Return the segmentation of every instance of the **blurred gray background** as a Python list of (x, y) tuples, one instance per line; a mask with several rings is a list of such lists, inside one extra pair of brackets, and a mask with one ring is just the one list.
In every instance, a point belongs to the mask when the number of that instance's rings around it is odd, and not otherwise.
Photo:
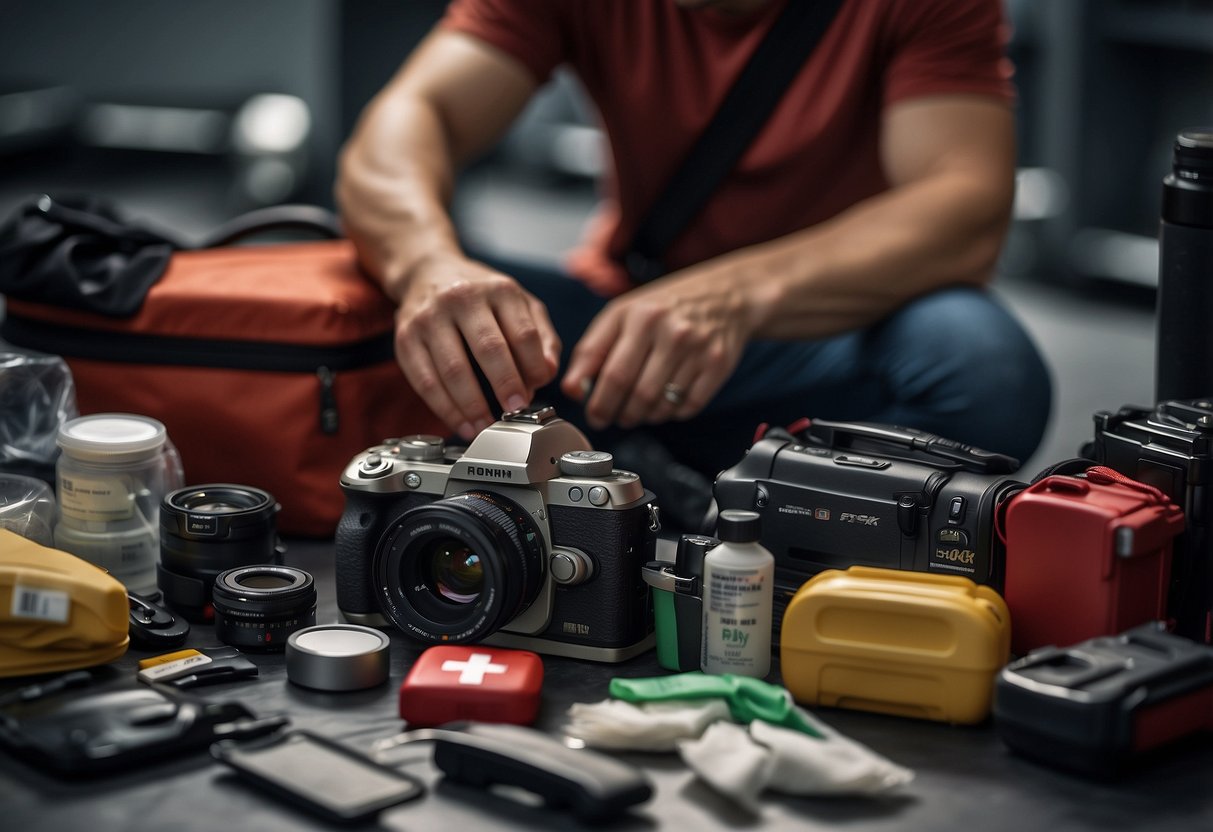
[[(335, 154), (364, 104), (443, 11), (441, 0), (191, 0), (185, 4), (147, 0), (7, 0), (0, 11), (0, 219), (33, 193), (86, 193), (111, 197), (132, 216), (195, 235), (244, 210), (288, 200), (330, 204)], [(1213, 122), (1213, 0), (1009, 0), (1020, 100), (1020, 170), (1015, 222), (994, 287), (1021, 316), (1045, 353), (1056, 381), (1055, 408), (1045, 442), (1026, 469), (1072, 455), (1090, 434), (1093, 411), (1152, 401), (1154, 322), (1159, 194), (1177, 129)], [(601, 139), (572, 79), (560, 76), (536, 100), (501, 147), (464, 174), (454, 206), (465, 236), (483, 247), (554, 263), (573, 242), (594, 202)]]

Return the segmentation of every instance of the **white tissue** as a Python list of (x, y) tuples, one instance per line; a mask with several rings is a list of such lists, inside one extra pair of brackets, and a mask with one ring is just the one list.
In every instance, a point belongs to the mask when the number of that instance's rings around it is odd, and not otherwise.
[(675, 751), (679, 740), (700, 737), (710, 724), (731, 719), (727, 703), (721, 698), (690, 701), (654, 702), (637, 705), (621, 700), (609, 700), (588, 704), (577, 703), (571, 706), (565, 732), (568, 736), (582, 739), (588, 746), (618, 750)]

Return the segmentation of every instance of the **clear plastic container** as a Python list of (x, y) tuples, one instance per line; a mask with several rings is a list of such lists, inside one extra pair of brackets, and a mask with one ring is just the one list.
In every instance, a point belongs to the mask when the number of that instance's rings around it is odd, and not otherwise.
[(44, 546), (53, 547), (52, 530), (55, 522), (56, 506), (52, 490), (48, 484), (36, 478), (10, 473), (0, 473), (0, 526)]
[(62, 452), (57, 465), (59, 516), (54, 535), (55, 545), (105, 569), (132, 592), (154, 592), (157, 586), (156, 567), (159, 555), (159, 509), (165, 494), (183, 485), (180, 460), (161, 422), (144, 416), (111, 413), (86, 416), (65, 423), (59, 431), (58, 444)]

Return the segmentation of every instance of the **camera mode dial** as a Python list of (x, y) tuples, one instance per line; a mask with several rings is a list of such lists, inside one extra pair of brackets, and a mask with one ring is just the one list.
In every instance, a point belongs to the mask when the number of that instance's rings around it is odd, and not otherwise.
[(401, 458), (414, 461), (442, 461), (444, 454), (444, 443), (441, 437), (430, 435), (412, 435), (399, 439), (395, 447), (396, 452)]
[(612, 473), (614, 466), (613, 456), (609, 453), (604, 451), (583, 450), (564, 453), (559, 460), (559, 469), (563, 475), (577, 477), (606, 477)]

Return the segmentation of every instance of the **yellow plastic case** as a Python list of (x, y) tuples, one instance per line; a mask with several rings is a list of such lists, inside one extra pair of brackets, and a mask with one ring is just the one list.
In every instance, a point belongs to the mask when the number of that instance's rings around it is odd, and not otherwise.
[(124, 654), (129, 644), (129, 607), (125, 587), (101, 569), (66, 552), (44, 547), (6, 530), (0, 528), (0, 677), (28, 675), (86, 667), (113, 661)]
[(1010, 619), (1005, 601), (993, 590), (962, 577), (855, 566), (848, 569), (824, 571), (805, 583), (790, 602), (782, 622), (780, 655), (783, 682), (798, 702), (807, 705), (833, 706), (956, 723), (978, 723), (989, 714), (996, 673), (1009, 661)]

